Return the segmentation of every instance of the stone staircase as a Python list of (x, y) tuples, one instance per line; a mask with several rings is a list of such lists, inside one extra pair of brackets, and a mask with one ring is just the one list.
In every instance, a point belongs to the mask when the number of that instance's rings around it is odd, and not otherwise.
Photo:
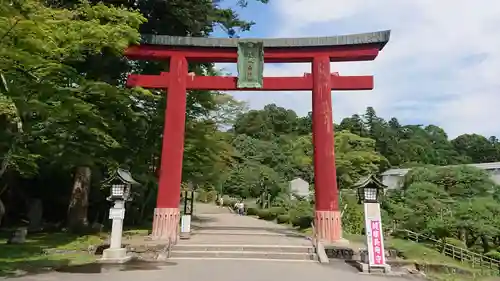
[(313, 247), (311, 246), (289, 245), (274, 245), (254, 244), (250, 245), (236, 244), (179, 244), (173, 248), (170, 255), (170, 259), (215, 259), (260, 260), (289, 261), (295, 261), (308, 262), (317, 261), (317, 256)]
[[(282, 226), (248, 217), (240, 217), (230, 214), (206, 215), (214, 222), (193, 225), (191, 234), (189, 239), (181, 240), (172, 248), (169, 257), (174, 260), (177, 259), (217, 259), (250, 260), (287, 261), (306, 262), (318, 262), (318, 257), (311, 241), (305, 237), (283, 226)], [(239, 220), (237, 222), (231, 221), (225, 225), (224, 222), (235, 219)]]
[(180, 259), (203, 260), (253, 260), (299, 262), (317, 262), (318, 258), (311, 240), (286, 226), (248, 216), (241, 216), (231, 213), (225, 208), (220, 208), (210, 204), (195, 203), (195, 213), (191, 221), (191, 231), (189, 239), (182, 239), (170, 250), (169, 259), (173, 260)]

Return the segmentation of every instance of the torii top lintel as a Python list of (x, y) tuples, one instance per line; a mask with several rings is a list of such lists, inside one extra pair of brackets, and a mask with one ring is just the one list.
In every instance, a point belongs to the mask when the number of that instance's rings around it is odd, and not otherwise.
[(264, 62), (278, 63), (289, 62), (310, 62), (315, 56), (329, 56), (331, 61), (361, 61), (374, 60), (378, 54), (388, 42), (390, 37), (390, 30), (367, 33), (324, 37), (299, 38), (253, 39), (184, 37), (161, 35), (142, 35), (142, 40), (140, 45), (129, 46), (124, 54), (129, 58), (147, 60), (164, 60), (176, 55), (185, 56), (189, 61), (200, 62), (237, 62), (237, 49), (238, 43), (247, 41), (256, 42), (263, 42), (264, 48)]

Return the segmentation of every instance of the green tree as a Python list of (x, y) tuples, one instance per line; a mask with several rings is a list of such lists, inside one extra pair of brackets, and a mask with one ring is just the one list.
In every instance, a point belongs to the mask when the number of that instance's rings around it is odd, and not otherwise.
[(375, 150), (375, 141), (369, 138), (365, 138), (349, 132), (347, 131), (340, 131), (335, 136), (335, 150), (337, 173), (338, 182), (341, 188), (348, 188), (358, 181), (363, 176), (371, 174), (376, 174), (379, 170), (379, 166), (387, 166), (385, 164), (387, 160)]
[[(57, 161), (56, 167), (75, 168), (73, 190), (68, 210), (68, 224), (72, 227), (86, 224), (91, 170), (92, 165), (109, 164), (109, 159), (103, 159), (104, 163), (100, 161), (106, 150), (119, 147), (120, 143), (113, 136), (113, 125), (109, 121), (120, 121), (117, 110), (126, 108), (133, 103), (126, 93), (103, 83), (86, 80), (71, 66), (71, 62), (82, 61), (86, 56), (99, 53), (103, 50), (118, 54), (129, 44), (139, 42), (138, 28), (145, 19), (137, 13), (100, 4), (92, 5), (84, 2), (73, 9), (55, 9), (43, 6), (39, 1), (12, 1), (7, 7), (3, 5), (1, 11), (4, 20), (0, 22), (0, 30), (5, 30), (0, 47), (1, 66), (7, 82), (8, 89), (5, 93), (13, 102), (22, 121), (24, 134), (19, 142), (5, 154), (5, 158), (15, 160), (17, 152), (30, 151), (27, 158), (32, 160), (30, 166), (36, 168), (37, 164), (34, 160), (42, 158), (44, 162), (51, 164)], [(100, 106), (105, 102), (116, 102), (116, 108)], [(126, 115), (130, 110), (121, 113)]]
[(470, 159), (474, 163), (492, 162), (497, 161), (500, 157), (498, 144), (493, 138), (492, 142), (485, 137), (480, 135), (474, 134), (465, 134), (459, 136), (450, 142), (457, 152), (461, 155)]
[(489, 252), (492, 247), (492, 242), (498, 244), (499, 231), (497, 213), (500, 209), (500, 203), (495, 196), (498, 192), (498, 186), (492, 182), (487, 173), (474, 167), (466, 166), (436, 167), (431, 166), (412, 169), (405, 177), (403, 191), (392, 193), (383, 204), (385, 208), (399, 227), (430, 235), (443, 240), (449, 237), (464, 241), (468, 247), (472, 247), (479, 240), (484, 253)]

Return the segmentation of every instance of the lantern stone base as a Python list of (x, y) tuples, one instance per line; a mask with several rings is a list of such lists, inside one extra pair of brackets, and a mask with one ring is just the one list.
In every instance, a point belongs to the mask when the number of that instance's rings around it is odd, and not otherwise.
[(180, 213), (179, 208), (155, 208), (153, 221), (153, 225), (151, 237), (152, 240), (170, 240), (172, 244), (177, 244)]
[(355, 267), (361, 272), (370, 274), (371, 273), (377, 273), (390, 274), (391, 272), (391, 266), (387, 264), (386, 265), (376, 266), (371, 266), (367, 263), (365, 263), (361, 261), (356, 261), (355, 263)]
[(125, 263), (131, 260), (132, 258), (131, 256), (127, 256), (127, 252), (125, 248), (122, 248), (114, 249), (109, 248), (105, 250), (104, 249), (102, 257), (97, 261), (100, 263), (116, 263), (118, 264)]
[(317, 239), (318, 239), (324, 243), (324, 245), (347, 245), (350, 243), (348, 241), (342, 238), (341, 211), (325, 211), (317, 210), (315, 213), (315, 223)]

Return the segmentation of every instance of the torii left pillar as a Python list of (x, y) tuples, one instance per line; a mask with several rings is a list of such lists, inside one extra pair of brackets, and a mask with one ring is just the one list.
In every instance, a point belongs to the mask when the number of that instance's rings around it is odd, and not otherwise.
[(312, 123), (314, 154), (315, 196), (315, 228), (317, 238), (324, 242), (331, 243), (343, 241), (342, 236), (342, 228), (338, 200), (338, 192), (335, 161), (334, 144), (334, 133), (332, 111), (331, 83), (330, 60), (329, 56), (317, 56), (313, 58), (312, 65), (313, 88), (312, 91)]
[(186, 90), (186, 84), (188, 69), (188, 62), (184, 56), (173, 56), (170, 60), (170, 75), (167, 79), (172, 79), (167, 94), (164, 129), (163, 134), (159, 184), (158, 188), (157, 203), (154, 213), (152, 232), (152, 238), (155, 240), (169, 240), (173, 243), (177, 242), (178, 227), (180, 216), (179, 204), (180, 200), (180, 189), (179, 185), (182, 179), (182, 164), (183, 158), (187, 95)]

